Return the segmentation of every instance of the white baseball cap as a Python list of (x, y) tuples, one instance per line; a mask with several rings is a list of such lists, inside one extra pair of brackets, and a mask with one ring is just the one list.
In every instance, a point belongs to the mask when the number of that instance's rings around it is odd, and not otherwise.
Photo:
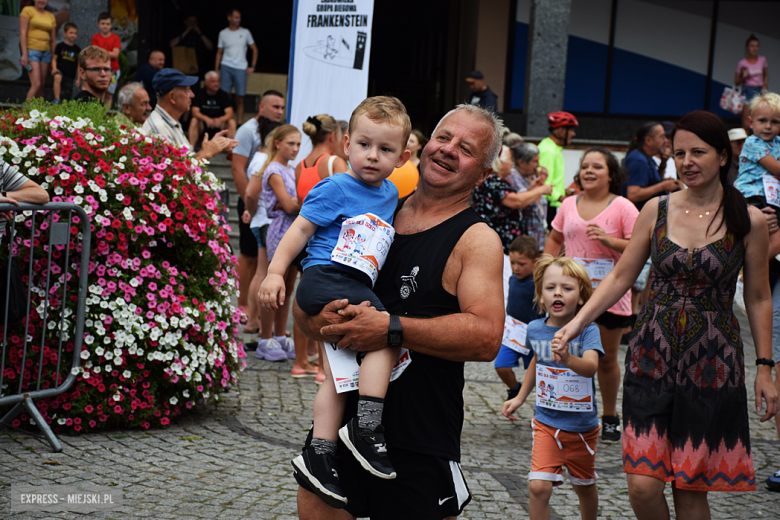
[(745, 130), (742, 128), (734, 128), (729, 130), (728, 129), (728, 134), (730, 141), (735, 141), (744, 140), (748, 137)]

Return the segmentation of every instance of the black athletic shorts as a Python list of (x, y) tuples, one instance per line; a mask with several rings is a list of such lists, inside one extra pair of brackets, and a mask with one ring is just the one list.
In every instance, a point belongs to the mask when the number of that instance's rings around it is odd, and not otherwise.
[(250, 225), (243, 222), (242, 218), (245, 208), (243, 200), (239, 197), (237, 204), (237, 209), (239, 220), (239, 236), (240, 253), (243, 255), (254, 258), (258, 257), (258, 247), (256, 239), (250, 227)]
[(636, 315), (625, 316), (617, 315), (609, 312), (605, 312), (594, 320), (596, 323), (603, 326), (608, 329), (612, 330), (626, 328), (624, 327), (632, 326), (636, 319)]
[[(439, 520), (451, 516), (459, 516), (471, 498), (459, 463), (428, 455), (395, 448), (388, 449), (388, 455), (397, 473), (397, 479), (386, 480), (375, 477), (366, 472), (345, 447), (340, 443), (337, 456), (338, 472), (341, 486), (348, 498), (347, 511), (355, 517), (369, 517), (373, 520), (396, 520), (400, 519)], [(297, 482), (306, 490), (311, 490), (295, 475)]]

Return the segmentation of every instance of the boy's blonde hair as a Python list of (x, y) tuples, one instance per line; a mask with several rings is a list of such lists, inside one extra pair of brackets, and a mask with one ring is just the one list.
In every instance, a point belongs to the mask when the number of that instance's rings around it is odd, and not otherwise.
[[(544, 275), (548, 267), (555, 265), (560, 267), (564, 275), (577, 279), (580, 293), (580, 297), (585, 305), (593, 293), (592, 283), (584, 267), (573, 258), (565, 257), (553, 257), (549, 255), (544, 255), (535, 268), (533, 276), (534, 276), (535, 291), (534, 302), (541, 313), (548, 312), (541, 297), (543, 280)], [(578, 304), (577, 311), (582, 307)]]
[(81, 50), (78, 57), (78, 66), (83, 69), (87, 69), (87, 60), (92, 59), (100, 61), (108, 61), (110, 64), (110, 57), (107, 51), (100, 47), (90, 45)]
[(400, 152), (403, 153), (412, 130), (411, 122), (404, 105), (398, 98), (389, 96), (376, 96), (365, 99), (353, 112), (349, 121), (349, 134), (351, 135), (357, 123), (357, 120), (360, 115), (366, 115), (369, 119), (375, 123), (380, 124), (384, 123), (393, 126), (400, 126), (403, 131), (403, 139)]
[(771, 108), (775, 113), (780, 114), (780, 95), (772, 92), (767, 92), (761, 95), (753, 97), (750, 102), (751, 117), (759, 107), (764, 104)]

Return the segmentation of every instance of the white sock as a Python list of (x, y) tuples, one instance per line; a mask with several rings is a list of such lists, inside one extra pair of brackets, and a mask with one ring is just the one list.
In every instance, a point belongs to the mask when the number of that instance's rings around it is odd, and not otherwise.
[(286, 336), (279, 336), (281, 337), (274, 336), (273, 339), (280, 343), (282, 345), (284, 345), (286, 341)]

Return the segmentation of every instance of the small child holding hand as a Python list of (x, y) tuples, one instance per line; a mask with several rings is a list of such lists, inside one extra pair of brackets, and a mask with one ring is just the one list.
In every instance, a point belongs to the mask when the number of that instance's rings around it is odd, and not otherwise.
[[(534, 270), (536, 301), (541, 311), (548, 311), (549, 317), (530, 322), (527, 331), (527, 343), (535, 351), (519, 394), (504, 403), (502, 413), (511, 420), (518, 420), (512, 414), (524, 403), (540, 377), (536, 398), (535, 414), (532, 423), (534, 437), (529, 485), (529, 515), (532, 520), (550, 519), (549, 502), (553, 487), (563, 483), (562, 466), (567, 467), (573, 487), (579, 498), (582, 519), (596, 520), (598, 508), (595, 463), (599, 425), (593, 377), (597, 371), (599, 358), (604, 355), (598, 327), (592, 323), (577, 338), (565, 345), (558, 344), (554, 337), (555, 333), (571, 321), (592, 294), (592, 284), (584, 267), (572, 258), (544, 257)], [(562, 399), (575, 392), (576, 398)], [(579, 387), (572, 393), (573, 386)]]

